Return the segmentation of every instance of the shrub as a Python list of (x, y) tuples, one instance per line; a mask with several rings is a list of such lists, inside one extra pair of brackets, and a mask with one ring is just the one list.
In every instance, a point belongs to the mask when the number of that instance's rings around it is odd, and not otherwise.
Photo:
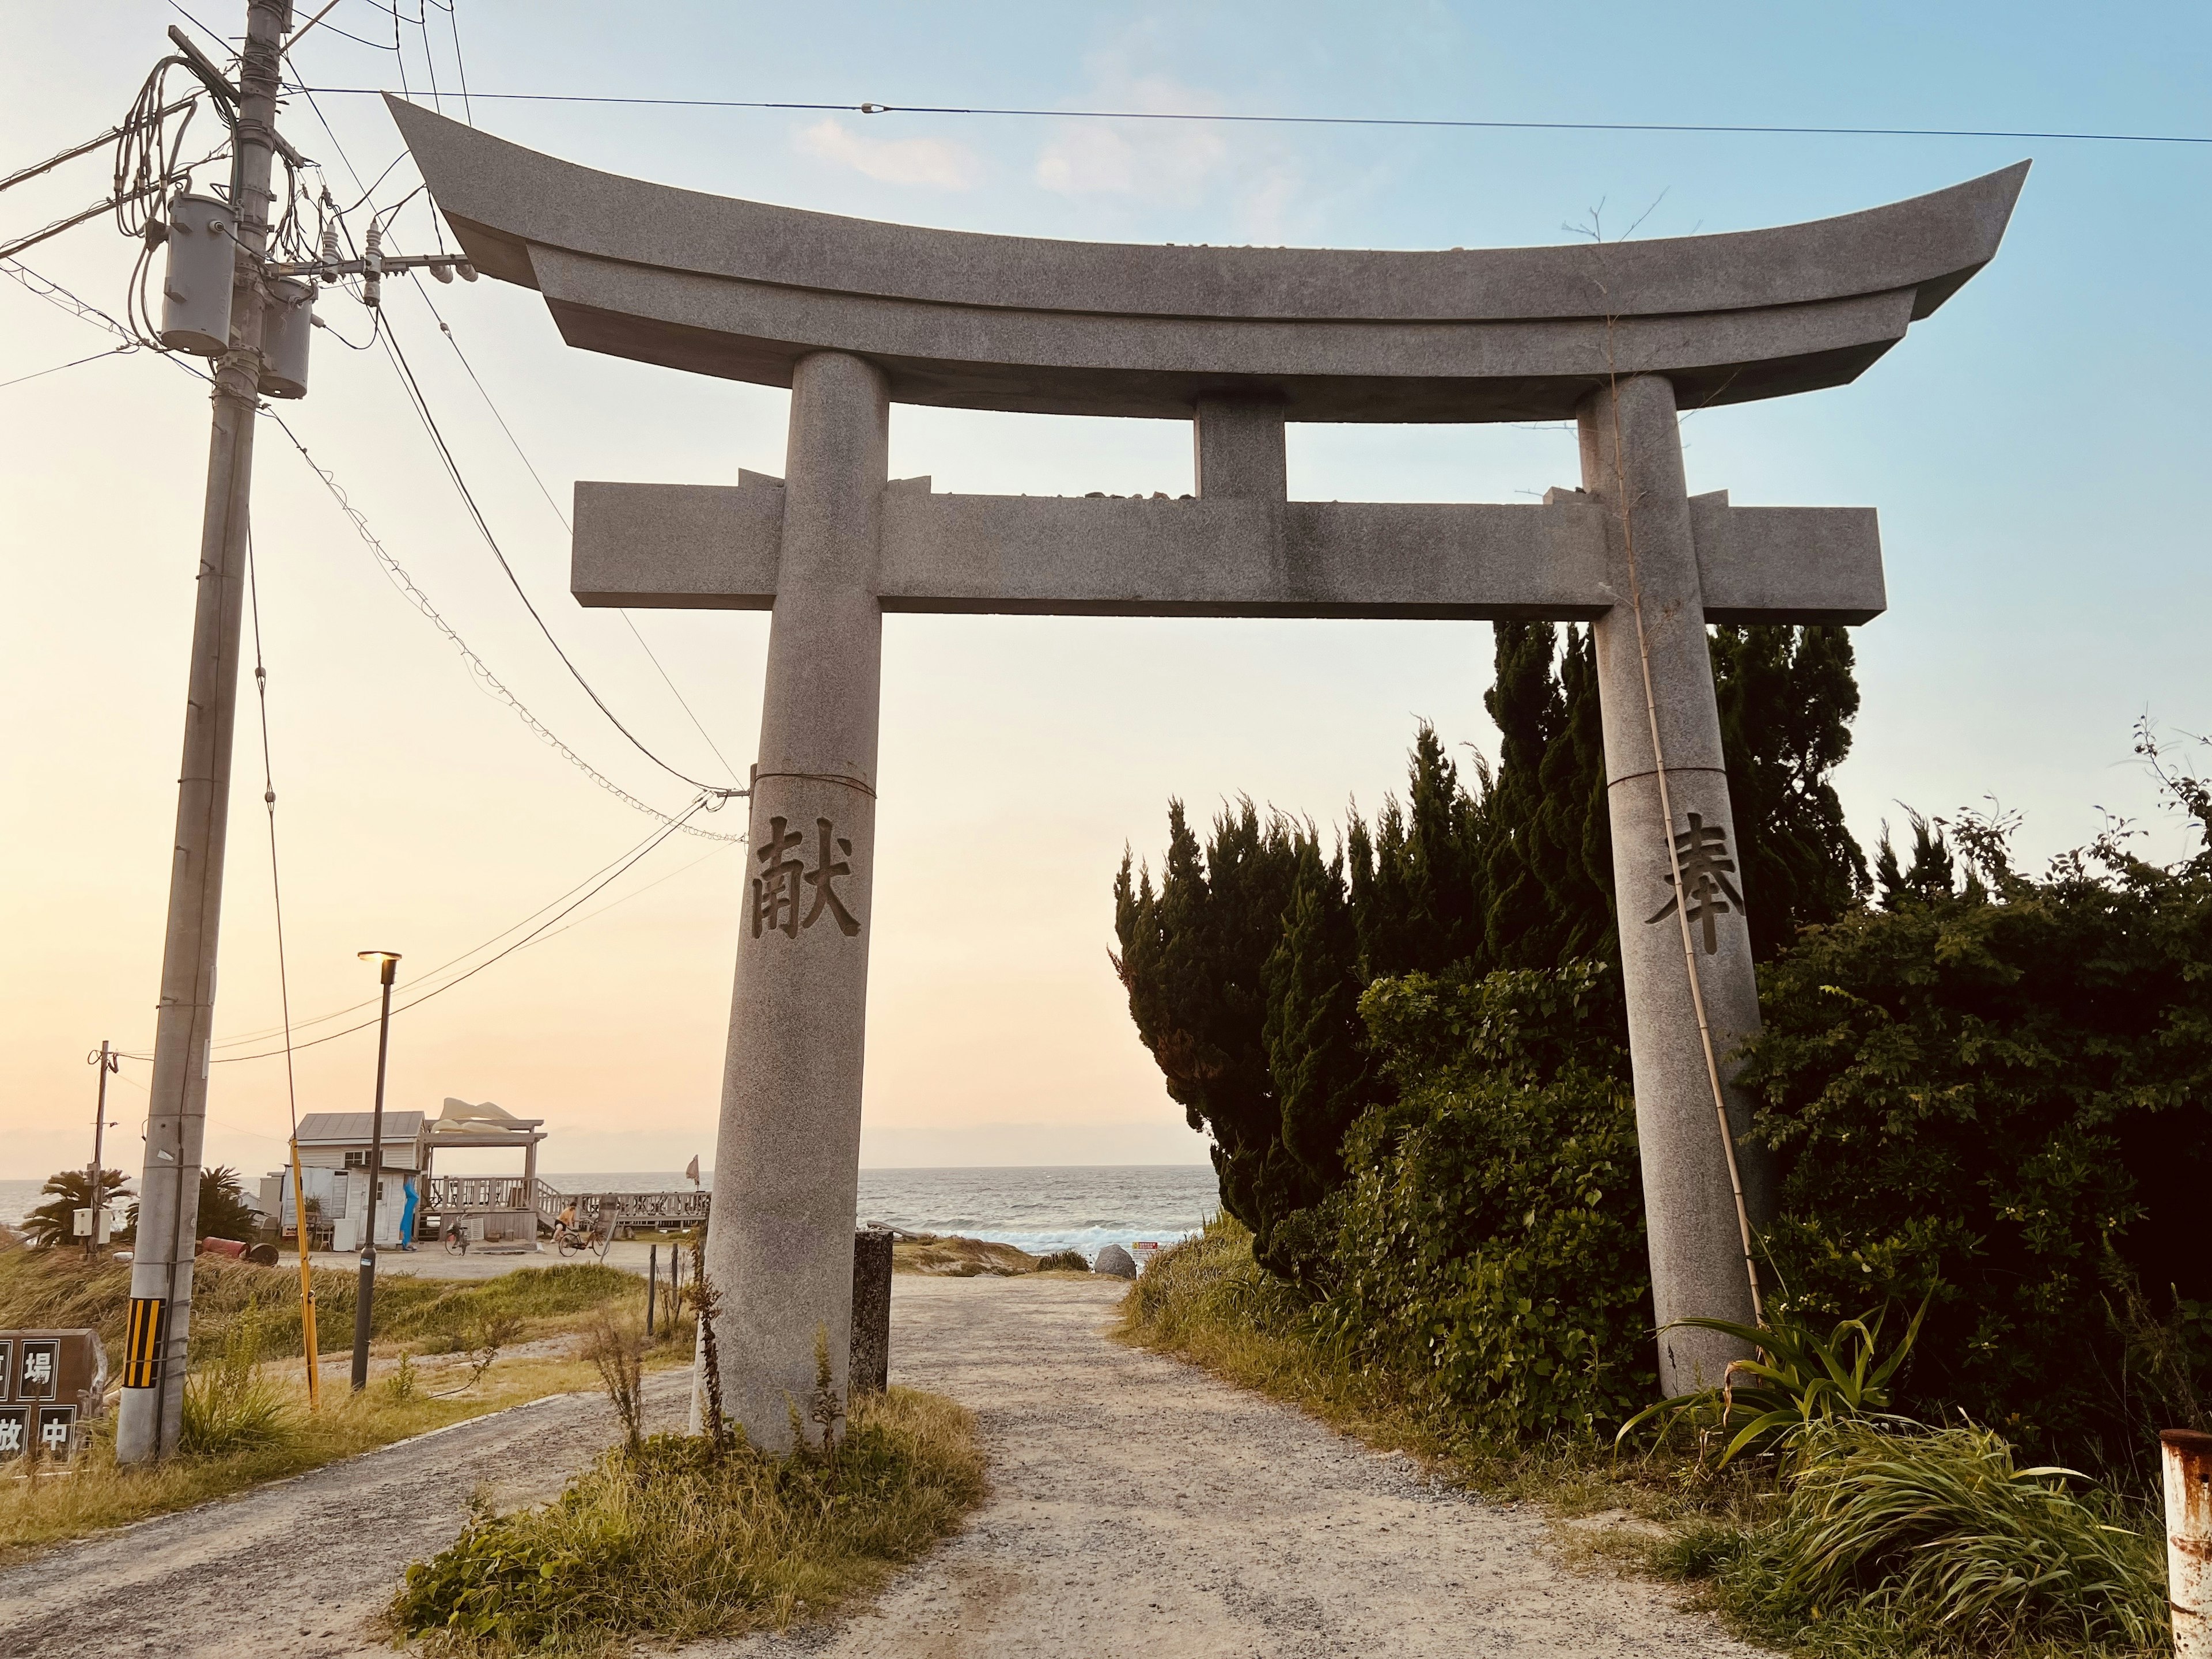
[(1763, 1243), (1800, 1308), (1839, 1316), (1880, 1294), (1936, 1297), (1904, 1392), (1926, 1418), (1954, 1407), (2021, 1439), (2119, 1460), (2145, 1437), (2132, 1355), (2154, 1352), (2160, 1392), (2203, 1395), (2212, 1373), (2212, 1264), (2197, 1234), (2212, 1174), (2212, 861), (2160, 869), (2128, 858), (2115, 838), (2060, 860), (2039, 880), (2010, 871), (2001, 839), (1982, 825), (1970, 832), (1984, 880), (1953, 891), (1948, 850), (1924, 832), (1910, 874), (1884, 849), (1887, 908), (1812, 931), (1763, 975), (1764, 1031), (1747, 1046), (1741, 1077), (1761, 1101), (1754, 1133), (1780, 1154), (1780, 1212)]
[(1089, 1262), (1079, 1250), (1069, 1249), (1048, 1253), (1038, 1259), (1036, 1272), (1064, 1271), (1089, 1272)]
[(1652, 1318), (1634, 1121), (1610, 971), (1587, 963), (1553, 971), (1498, 972), (1479, 981), (1415, 975), (1373, 985), (1361, 1002), (1371, 1037), (1399, 1089), (1395, 1103), (1368, 1110), (1346, 1142), (1352, 1182), (1341, 1196), (1333, 1282), (1316, 1318), (1350, 1352), (1426, 1383), (1468, 1429), (1497, 1442), (1609, 1429), (1647, 1400), (1656, 1380), (1648, 1346)]

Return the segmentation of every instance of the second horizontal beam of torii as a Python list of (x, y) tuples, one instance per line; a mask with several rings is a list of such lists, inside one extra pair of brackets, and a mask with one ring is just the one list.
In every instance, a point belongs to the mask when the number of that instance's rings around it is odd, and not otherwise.
[[(1595, 620), (1621, 601), (1624, 588), (1608, 558), (1606, 509), (1577, 489), (1553, 489), (1541, 506), (1292, 501), (1208, 495), (1187, 498), (938, 495), (920, 478), (894, 481), (885, 489), (875, 593), (885, 612), (1096, 616)], [(750, 472), (732, 486), (579, 483), (570, 586), (580, 604), (596, 606), (772, 610), (778, 586), (782, 516), (781, 481)], [(1716, 623), (1859, 624), (1886, 608), (1876, 514), (1872, 507), (1732, 507), (1723, 489), (1689, 500), (1705, 618)]]

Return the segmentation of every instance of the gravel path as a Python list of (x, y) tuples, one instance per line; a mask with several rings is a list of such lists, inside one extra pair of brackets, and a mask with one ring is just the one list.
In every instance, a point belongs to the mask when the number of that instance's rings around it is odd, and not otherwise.
[[(684, 1649), (689, 1659), (762, 1659), (788, 1655), (908, 1659), (1322, 1659), (1325, 1656), (1697, 1656), (1750, 1659), (1756, 1654), (1650, 1584), (1571, 1574), (1550, 1559), (1543, 1520), (1430, 1486), (1404, 1457), (1377, 1455), (1292, 1410), (1103, 1337), (1119, 1285), (1073, 1278), (940, 1279), (901, 1275), (893, 1304), (893, 1378), (953, 1396), (977, 1409), (994, 1490), (966, 1530), (899, 1578), (877, 1606), (837, 1625)], [(0, 1572), (0, 1656), (152, 1659), (265, 1652), (312, 1659), (385, 1654), (368, 1626), (407, 1563), (450, 1541), (480, 1483), (505, 1507), (547, 1497), (616, 1437), (611, 1412), (597, 1396), (568, 1395), (479, 1419), (234, 1498), (63, 1548)], [(661, 1373), (647, 1384), (655, 1428), (678, 1425), (689, 1376)]]
[(791, 1654), (890, 1659), (1321, 1659), (1338, 1656), (1696, 1656), (1754, 1659), (1707, 1617), (1679, 1610), (1660, 1587), (1568, 1572), (1549, 1557), (1543, 1519), (1431, 1487), (1405, 1457), (1377, 1455), (1292, 1409), (1230, 1387), (1185, 1365), (1103, 1339), (1119, 1285), (1048, 1278), (947, 1279), (900, 1277), (893, 1303), (893, 1380), (951, 1395), (977, 1409), (994, 1490), (968, 1529), (901, 1578), (874, 1608), (836, 1626), (685, 1648), (686, 1659), (762, 1659)]
[[(611, 1408), (599, 1395), (563, 1395), (477, 1419), (216, 1503), (136, 1524), (0, 1571), (0, 1656), (45, 1659), (183, 1659), (186, 1656), (275, 1656), (299, 1659), (392, 1654), (369, 1629), (368, 1620), (388, 1601), (406, 1563), (449, 1544), (465, 1518), (471, 1495), (483, 1486), (502, 1507), (543, 1500), (619, 1436)], [(655, 1428), (680, 1427), (689, 1402), (689, 1371), (650, 1376), (647, 1394)]]

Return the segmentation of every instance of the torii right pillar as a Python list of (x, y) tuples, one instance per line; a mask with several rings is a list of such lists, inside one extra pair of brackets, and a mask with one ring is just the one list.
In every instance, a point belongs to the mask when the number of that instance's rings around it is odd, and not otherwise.
[[(1621, 953), (1662, 1389), (1670, 1395), (1717, 1384), (1743, 1346), (1717, 1331), (1668, 1327), (1691, 1314), (1754, 1322), (1754, 1297), (1735, 1183), (1753, 1228), (1771, 1212), (1768, 1162), (1749, 1139), (1750, 1103), (1732, 1084), (1731, 1054), (1760, 1025), (1755, 971), (1736, 866), (1736, 848), (1674, 387), (1665, 376), (1649, 374), (1618, 380), (1592, 393), (1577, 410), (1583, 489), (1604, 506), (1613, 606), (1594, 623)], [(1672, 836), (1680, 869), (1680, 890), (1665, 850)]]

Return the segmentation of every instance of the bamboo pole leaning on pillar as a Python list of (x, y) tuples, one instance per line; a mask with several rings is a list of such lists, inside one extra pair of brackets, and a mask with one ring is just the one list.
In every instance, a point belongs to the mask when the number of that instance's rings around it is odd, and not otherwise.
[(316, 1321), (316, 1304), (312, 1278), (310, 1233), (306, 1211), (302, 1171), (296, 1134), (290, 1144), (301, 1286), (302, 1335), (308, 1401), (311, 1411), (319, 1409), (319, 1354)]
[(2172, 1429), (2160, 1434), (2171, 1608), (2175, 1659), (2212, 1659), (2212, 1434)]

